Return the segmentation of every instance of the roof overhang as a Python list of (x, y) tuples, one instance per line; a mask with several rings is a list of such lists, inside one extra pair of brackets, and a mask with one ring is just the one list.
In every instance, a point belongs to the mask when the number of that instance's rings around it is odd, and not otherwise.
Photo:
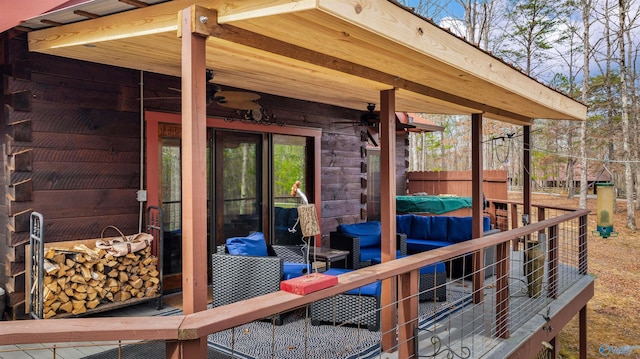
[(486, 117), (517, 124), (530, 125), (535, 118), (581, 120), (586, 119), (586, 106), (542, 84), (476, 47), (389, 1), (374, 2), (323, 0), (264, 0), (233, 2), (218, 0), (175, 0), (90, 20), (29, 32), (30, 51), (177, 76), (181, 75), (181, 42), (177, 35), (179, 11), (195, 4), (205, 9), (208, 31), (206, 66), (215, 71), (215, 83), (266, 93), (362, 110), (370, 102), (377, 103), (382, 90), (396, 89), (396, 111), (447, 114), (484, 113)]

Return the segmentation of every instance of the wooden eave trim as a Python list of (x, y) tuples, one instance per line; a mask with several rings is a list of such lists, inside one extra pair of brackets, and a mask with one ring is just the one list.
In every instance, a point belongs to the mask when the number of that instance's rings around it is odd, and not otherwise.
[[(387, 1), (375, 2), (375, 10), (363, 8), (361, 3), (355, 3), (351, 1), (317, 0), (316, 10), (351, 25), (353, 34), (364, 31), (376, 35), (372, 45), (383, 48), (389, 48), (386, 44), (392, 43), (406, 48), (407, 54), (416, 53), (408, 56), (417, 58), (424, 56), (476, 78), (498, 88), (514, 93), (521, 97), (562, 114), (558, 119), (567, 119), (582, 120), (586, 119), (586, 106), (544, 85), (509, 66), (479, 49), (426, 21)], [(220, 14), (218, 21), (222, 24), (233, 24), (239, 27), (244, 27), (242, 23), (246, 21), (265, 19), (265, 13), (273, 16), (294, 12), (307, 14), (311, 12), (308, 5), (298, 10), (293, 4), (285, 8), (281, 5), (274, 7), (270, 6), (259, 11), (234, 12), (233, 14)], [(315, 44), (319, 46), (331, 47), (331, 44)], [(312, 3), (306, 0), (305, 4)]]
[(89, 20), (41, 30), (31, 31), (28, 35), (29, 51), (42, 52), (48, 49), (98, 43), (100, 42), (147, 35), (148, 34), (177, 31), (178, 25), (178, 15), (179, 11), (193, 4), (199, 4), (203, 5), (213, 2), (210, 0), (175, 0), (159, 4)]
[[(514, 69), (494, 57), (434, 25), (387, 1), (374, 3), (381, 8), (374, 11), (358, 11), (358, 4), (354, 5), (351, 1), (317, 0), (318, 8), (381, 37), (403, 45), (423, 55), (460, 70), (500, 88), (516, 93), (523, 97), (567, 115), (575, 120), (586, 120), (586, 109), (585, 105), (544, 85), (521, 72)], [(427, 43), (436, 45), (427, 47)], [(374, 17), (364, 15), (376, 15)], [(423, 39), (429, 39), (428, 43)]]
[(293, 4), (298, 11), (304, 4), (308, 7), (316, 1), (301, 1), (293, 2), (285, 0), (269, 1), (270, 0), (236, 2), (231, 6), (226, 6), (223, 0), (174, 0), (145, 7), (88, 20), (64, 25), (59, 27), (37, 30), (29, 32), (29, 51), (42, 52), (48, 49), (78, 45), (83, 45), (107, 41), (178, 30), (178, 13), (185, 8), (195, 5), (207, 8), (217, 8), (222, 15), (232, 12), (249, 13), (254, 9), (261, 13), (267, 4), (277, 11), (282, 5)]

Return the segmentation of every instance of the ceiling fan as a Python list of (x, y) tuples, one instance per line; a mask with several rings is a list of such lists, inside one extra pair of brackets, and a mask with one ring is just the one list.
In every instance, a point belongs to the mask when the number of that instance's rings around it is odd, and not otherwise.
[(376, 107), (375, 103), (367, 103), (367, 112), (361, 113), (359, 120), (349, 121), (337, 121), (333, 123), (340, 124), (351, 124), (352, 126), (365, 127), (374, 127), (379, 125), (380, 119), (379, 111), (375, 111), (375, 107)]
[[(236, 110), (253, 111), (258, 111), (261, 109), (261, 105), (256, 102), (260, 97), (260, 95), (251, 92), (239, 91), (223, 91), (220, 86), (212, 82), (214, 75), (212, 70), (206, 69), (206, 103), (209, 105), (214, 102), (223, 107), (224, 107)], [(145, 100), (157, 100), (180, 99), (182, 97), (175, 96), (165, 97), (145, 97)], [(169, 87), (169, 90), (181, 92), (181, 89)]]
[(219, 86), (212, 83), (213, 77), (213, 71), (208, 69), (207, 70), (206, 74), (207, 88), (207, 105), (214, 101), (220, 106), (233, 109), (250, 111), (255, 110), (260, 110), (261, 106), (256, 101), (261, 98), (259, 94), (241, 91), (223, 91)]

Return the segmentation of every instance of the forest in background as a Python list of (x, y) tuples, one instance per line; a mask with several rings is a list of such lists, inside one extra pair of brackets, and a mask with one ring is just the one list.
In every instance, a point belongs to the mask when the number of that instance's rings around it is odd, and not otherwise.
[[(627, 228), (636, 229), (634, 211), (640, 208), (640, 201), (634, 202), (640, 187), (640, 142), (638, 136), (639, 119), (638, 70), (640, 7), (635, 0), (405, 0), (400, 3), (477, 46), (550, 87), (588, 105), (588, 121), (556, 121), (535, 118), (532, 128), (532, 170), (533, 188), (545, 187), (550, 179), (561, 178), (569, 197), (580, 196), (579, 206), (585, 208), (591, 182), (609, 174), (619, 196), (626, 199)], [(445, 128), (444, 133), (410, 134), (410, 170), (470, 170), (470, 118), (466, 116), (439, 116), (429, 115), (429, 119)], [(484, 164), (485, 169), (506, 169), (514, 185), (520, 185), (522, 174), (522, 127), (485, 119), (483, 128)]]

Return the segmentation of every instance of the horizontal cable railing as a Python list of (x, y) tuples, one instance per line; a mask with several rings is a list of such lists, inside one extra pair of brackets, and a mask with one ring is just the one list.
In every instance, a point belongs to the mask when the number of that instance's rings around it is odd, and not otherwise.
[[(0, 344), (83, 342), (151, 341), (183, 342), (208, 340), (209, 348), (229, 357), (245, 357), (248, 350), (258, 351), (253, 357), (338, 358), (356, 354), (366, 357), (404, 358), (413, 357), (478, 357), (511, 335), (514, 330), (532, 318), (544, 314), (549, 305), (586, 274), (586, 210), (547, 209), (542, 216), (538, 211), (531, 224), (468, 241), (363, 268), (340, 275), (338, 284), (303, 296), (280, 291), (187, 315), (146, 317), (86, 318), (8, 322), (0, 326)], [(381, 288), (370, 296), (358, 288), (381, 282)], [(504, 202), (508, 213), (515, 203)], [(512, 224), (510, 217), (519, 215), (507, 213), (507, 224)], [(276, 318), (284, 318), (280, 326)]]

